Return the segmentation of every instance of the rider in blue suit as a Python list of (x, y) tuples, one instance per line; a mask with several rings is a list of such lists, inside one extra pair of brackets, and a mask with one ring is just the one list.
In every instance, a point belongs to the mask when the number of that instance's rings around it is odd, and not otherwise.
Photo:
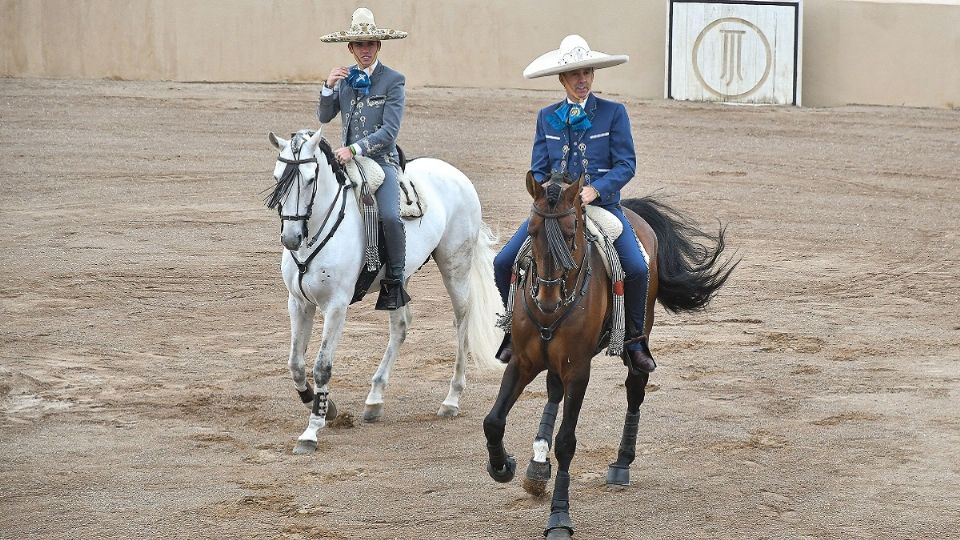
[[(643, 334), (649, 271), (641, 247), (619, 204), (621, 189), (633, 178), (636, 168), (636, 158), (628, 113), (622, 104), (596, 97), (591, 92), (595, 69), (624, 63), (629, 57), (607, 55), (591, 50), (584, 39), (575, 35), (564, 39), (559, 50), (548, 53), (535, 60), (523, 73), (528, 78), (557, 74), (566, 92), (566, 99), (541, 109), (538, 115), (531, 161), (531, 171), (537, 182), (542, 182), (552, 173), (567, 173), (574, 179), (585, 176), (581, 196), (584, 203), (601, 206), (617, 217), (623, 225), (623, 233), (614, 243), (625, 274), (624, 297), (627, 316), (638, 333), (624, 345), (634, 368), (646, 372), (652, 372), (656, 367)], [(513, 263), (527, 236), (528, 221), (524, 221), (514, 235), (501, 250), (494, 262), (496, 283), (506, 305)], [(512, 352), (509, 333), (498, 355), (501, 361), (508, 362)]]

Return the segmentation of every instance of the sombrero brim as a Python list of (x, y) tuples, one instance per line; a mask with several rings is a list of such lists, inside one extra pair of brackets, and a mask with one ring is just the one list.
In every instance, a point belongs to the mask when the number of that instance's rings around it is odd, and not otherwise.
[(382, 28), (375, 31), (365, 32), (361, 32), (341, 31), (328, 34), (320, 37), (321, 42), (348, 42), (371, 41), (376, 41), (398, 39), (402, 39), (408, 36), (407, 32), (392, 29)]
[(629, 55), (609, 55), (593, 51), (589, 52), (587, 58), (577, 61), (561, 63), (559, 51), (555, 50), (542, 55), (529, 64), (523, 71), (524, 78), (529, 79), (558, 74), (584, 68), (600, 69), (619, 65), (629, 61)]

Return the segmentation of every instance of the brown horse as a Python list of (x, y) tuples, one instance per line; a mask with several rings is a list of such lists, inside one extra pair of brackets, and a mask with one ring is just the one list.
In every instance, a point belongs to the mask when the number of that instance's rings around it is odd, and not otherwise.
[[(623, 295), (622, 283), (610, 284), (598, 247), (589, 240), (580, 194), (584, 179), (573, 182), (565, 175), (553, 175), (541, 185), (528, 172), (526, 186), (534, 200), (529, 221), (530, 251), (526, 262), (521, 261), (522, 271), (513, 275), (516, 283), (512, 318), (513, 356), (505, 370), (498, 398), (483, 423), (489, 456), (488, 472), (497, 482), (509, 482), (515, 474), (516, 462), (502, 445), (507, 416), (523, 389), (544, 369), (548, 370), (546, 381), (548, 396), (523, 486), (531, 494), (542, 495), (552, 472), (548, 454), (560, 401), (563, 400), (563, 420), (556, 438), (555, 451), (559, 469), (555, 481), (550, 515), (545, 532), (546, 538), (570, 538), (574, 530), (569, 514), (569, 466), (576, 450), (575, 429), (590, 376), (591, 360), (608, 342), (614, 295)], [(647, 254), (656, 254), (649, 259), (649, 280), (644, 335), (649, 336), (654, 320), (654, 305), (656, 301), (672, 312), (702, 310), (738, 264), (718, 260), (724, 247), (724, 229), (715, 237), (698, 229), (690, 220), (664, 204), (648, 197), (621, 201), (623, 208)], [(631, 368), (627, 357), (622, 357), (626, 366), (627, 412), (617, 460), (608, 467), (607, 484), (629, 485), (629, 465), (634, 461), (639, 414), (649, 374)], [(638, 335), (638, 329), (630, 329), (633, 335)], [(706, 239), (710, 247), (697, 239)]]

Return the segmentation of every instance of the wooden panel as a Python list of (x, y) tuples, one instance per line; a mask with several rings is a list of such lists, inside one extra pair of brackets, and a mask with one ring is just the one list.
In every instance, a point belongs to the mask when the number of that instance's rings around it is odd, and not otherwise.
[(668, 49), (668, 82), (667, 97), (680, 100), (733, 102), (741, 103), (800, 104), (799, 86), (801, 7), (799, 1), (741, 1), (720, 0), (693, 2), (672, 0), (669, 16)]

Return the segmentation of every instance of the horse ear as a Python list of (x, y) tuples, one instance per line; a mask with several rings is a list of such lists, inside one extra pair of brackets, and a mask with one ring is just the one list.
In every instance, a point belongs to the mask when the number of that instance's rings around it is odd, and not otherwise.
[(288, 144), (288, 141), (276, 136), (273, 132), (269, 132), (269, 139), (272, 145), (278, 149)]
[(574, 184), (576, 193), (580, 193), (582, 190), (584, 184), (585, 178), (584, 173), (581, 173), (580, 177), (578, 179)]
[(318, 129), (316, 132), (312, 133), (305, 146), (311, 150), (311, 151), (315, 151), (319, 143), (322, 138), (321, 130)]
[(534, 176), (532, 171), (528, 171), (526, 178), (526, 185), (528, 193), (535, 199), (536, 199), (542, 194), (543, 188), (541, 184), (537, 182)]

